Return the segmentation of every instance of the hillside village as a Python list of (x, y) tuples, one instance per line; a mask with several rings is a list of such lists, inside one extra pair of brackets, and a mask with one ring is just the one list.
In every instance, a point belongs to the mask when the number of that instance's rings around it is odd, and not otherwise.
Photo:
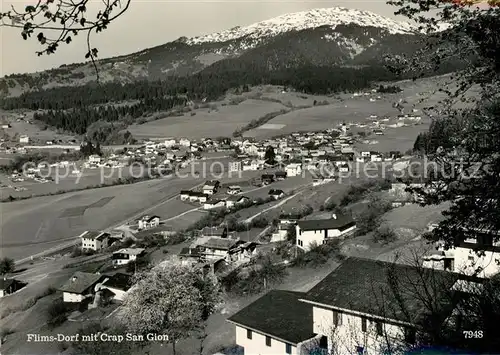
[[(223, 282), (228, 276), (258, 266), (263, 257), (271, 258), (273, 264), (293, 268), (319, 253), (343, 260), (340, 244), (367, 232), (365, 227), (359, 232), (360, 216), (347, 209), (325, 204), (288, 209), (275, 208), (280, 212), (274, 219), (266, 218), (266, 210), (274, 209), (273, 205), (294, 196), (295, 191), (272, 187), (282, 183), (306, 179), (311, 190), (338, 184), (353, 173), (371, 166), (369, 170), (386, 169), (389, 174), (379, 181), (381, 187), (376, 189), (387, 205), (382, 212), (418, 203), (417, 196), (406, 191), (408, 186), (425, 187), (425, 180), (393, 178), (393, 171), (404, 171), (412, 157), (397, 151), (386, 153), (356, 150), (355, 143), (360, 138), (352, 134), (353, 126), (342, 124), (338, 127), (319, 132), (302, 132), (258, 142), (246, 139), (204, 139), (200, 142), (173, 138), (158, 142), (150, 141), (141, 146), (110, 154), (104, 158), (96, 154), (90, 155), (80, 169), (128, 166), (131, 161), (144, 161), (151, 168), (173, 170), (177, 167), (188, 169), (197, 162), (207, 162), (212, 153), (223, 153), (225, 164), (218, 173), (233, 175), (253, 173), (252, 178), (235, 183), (209, 179), (195, 189), (178, 191), (176, 199), (208, 214), (206, 219), (185, 230), (175, 230), (161, 215), (147, 214), (111, 230), (89, 230), (80, 235), (78, 244), (71, 252), (72, 257), (82, 260), (67, 266), (82, 270), (94, 268), (95, 272), (77, 271), (58, 287), (62, 302), (77, 310), (67, 317), (79, 317), (92, 310), (101, 309), (115, 311), (133, 287), (133, 274), (160, 265), (165, 257), (157, 254), (162, 248), (168, 260), (212, 274)], [(312, 345), (325, 349), (330, 347), (325, 330), (332, 326), (324, 317), (341, 326), (361, 322), (354, 331), (368, 334), (364, 345), (355, 341), (348, 347), (358, 349), (382, 346), (379, 337), (390, 324), (394, 336), (407, 341), (412, 339), (411, 327), (397, 328), (398, 322), (378, 314), (366, 313), (357, 320), (351, 314), (359, 314), (360, 310), (321, 294), (321, 285), (342, 282), (335, 279), (343, 276), (342, 270), (371, 270), (389, 268), (390, 264), (352, 257), (347, 258), (340, 267), (308, 292), (272, 291), (228, 319), (235, 327), (237, 345), (245, 349), (245, 353), (300, 353)], [(421, 258), (422, 265), (426, 268), (450, 272), (475, 272), (477, 265), (484, 265), (482, 277), (490, 277), (499, 271), (497, 264), (487, 261), (500, 258), (498, 248), (491, 237), (486, 236), (480, 241), (468, 240), (453, 250), (446, 250), (438, 243)], [(14, 278), (4, 279), (2, 295), (20, 292), (30, 284)], [(276, 311), (295, 304), (297, 312), (280, 311), (275, 315), (286, 321), (289, 326), (269, 328)], [(270, 206), (246, 220), (233, 219), (241, 212), (259, 206)], [(479, 257), (473, 253), (479, 242), (489, 246), (487, 254)], [(387, 232), (380, 243), (389, 244), (400, 237)], [(36, 175), (44, 166), (28, 171), (27, 178), (38, 179)], [(455, 274), (444, 275), (452, 286), (457, 280)], [(417, 266), (407, 266), (404, 272), (417, 273)], [(339, 295), (348, 292), (353, 285), (345, 284), (345, 290), (338, 289)], [(172, 256), (169, 246), (182, 245)], [(57, 166), (66, 167), (69, 162), (56, 162)], [(296, 322), (311, 319), (312, 329), (308, 321), (300, 325)], [(252, 195), (255, 190), (268, 193)], [(378, 232), (375, 225), (368, 230)], [(425, 226), (430, 231), (434, 224)]]
[[(19, 37), (36, 43), (42, 54), (54, 54), (60, 46), (77, 45), (73, 37), (84, 31), (84, 63), (68, 64), (75, 46), (57, 69), (14, 75), (58, 62), (54, 55), (46, 62), (19, 62), (25, 55), (6, 41), (8, 75), (0, 78), (0, 354), (117, 355), (320, 355), (493, 354), (499, 352), (500, 292), (500, 139), (499, 33), (499, 1), (392, 1), (374, 6), (359, 3), (360, 10), (340, 7), (313, 9), (314, 4), (283, 2), (271, 12), (271, 3), (257, 9), (254, 3), (188, 4), (182, 12), (172, 3), (165, 12), (157, 2), (148, 16), (136, 10), (126, 29), (135, 32), (124, 41), (124, 31), (107, 32), (94, 44), (91, 35), (115, 25), (113, 21), (129, 9), (130, 2), (77, 3), (53, 0), (0, 14)], [(113, 54), (159, 41), (170, 41), (129, 55), (105, 58)], [(263, 15), (285, 9), (302, 9), (262, 21)], [(261, 21), (233, 27), (240, 17)], [(183, 31), (196, 37), (170, 38)], [(201, 35), (204, 26), (220, 31)]]

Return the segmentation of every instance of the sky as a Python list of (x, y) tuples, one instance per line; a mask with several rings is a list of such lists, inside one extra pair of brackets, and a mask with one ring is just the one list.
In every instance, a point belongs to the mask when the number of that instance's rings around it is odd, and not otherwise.
[[(244, 26), (284, 14), (318, 8), (323, 8), (339, 6), (371, 11), (387, 17), (396, 18), (393, 14), (396, 8), (387, 5), (385, 0), (317, 1), (255, 0), (251, 1), (237, 0), (215, 1), (167, 0), (131, 0), (130, 8), (120, 17), (111, 23), (108, 29), (92, 36), (92, 46), (98, 48), (100, 58), (128, 54), (151, 47), (163, 44), (183, 36), (190, 37), (216, 32), (238, 26)], [(55, 54), (38, 56), (34, 53), (42, 48), (34, 38), (24, 41), (19, 29), (0, 27), (0, 77), (6, 75), (39, 71), (67, 64), (85, 61), (84, 56), (87, 51), (83, 35), (68, 45), (62, 45)], [(1, 4), (0, 12), (4, 12), (13, 7), (20, 10), (37, 0), (0, 0)], [(101, 0), (90, 0), (88, 14), (95, 14), (102, 5)]]

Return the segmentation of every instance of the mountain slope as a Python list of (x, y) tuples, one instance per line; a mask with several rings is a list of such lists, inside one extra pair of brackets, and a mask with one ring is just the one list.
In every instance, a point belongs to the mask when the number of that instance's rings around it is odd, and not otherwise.
[[(174, 76), (185, 76), (205, 70), (216, 71), (221, 60), (230, 60), (233, 66), (241, 66), (251, 63), (267, 70), (281, 70), (307, 65), (319, 66), (332, 65), (350, 66), (369, 65), (380, 65), (384, 55), (401, 53), (401, 41), (408, 44), (406, 51), (414, 50), (418, 45), (416, 28), (407, 23), (400, 23), (370, 12), (343, 8), (327, 8), (282, 15), (275, 18), (244, 27), (239, 27), (213, 34), (188, 39), (184, 38), (159, 46), (128, 55), (99, 61), (98, 65), (101, 82), (129, 83), (138, 80), (152, 80), (163, 79)], [(0, 79), (0, 96), (16, 96), (24, 92), (63, 86), (80, 86), (95, 80), (95, 74), (91, 65), (86, 63), (65, 66), (40, 73), (10, 76)]]

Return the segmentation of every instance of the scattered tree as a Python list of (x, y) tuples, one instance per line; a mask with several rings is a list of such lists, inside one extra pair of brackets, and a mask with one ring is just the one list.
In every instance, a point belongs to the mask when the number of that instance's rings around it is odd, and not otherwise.
[(15, 269), (15, 262), (14, 260), (10, 258), (5, 257), (1, 259), (0, 260), (0, 275), (4, 275), (10, 273), (12, 273)]

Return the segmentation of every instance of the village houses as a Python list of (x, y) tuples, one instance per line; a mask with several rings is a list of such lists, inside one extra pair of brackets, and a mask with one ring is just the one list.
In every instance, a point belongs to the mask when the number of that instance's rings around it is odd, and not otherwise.
[(344, 237), (354, 231), (356, 227), (356, 224), (351, 215), (342, 215), (332, 214), (331, 218), (314, 220), (308, 219), (298, 221), (296, 227), (296, 245), (300, 248), (308, 251), (312, 243), (319, 245), (326, 243), (328, 239)]

